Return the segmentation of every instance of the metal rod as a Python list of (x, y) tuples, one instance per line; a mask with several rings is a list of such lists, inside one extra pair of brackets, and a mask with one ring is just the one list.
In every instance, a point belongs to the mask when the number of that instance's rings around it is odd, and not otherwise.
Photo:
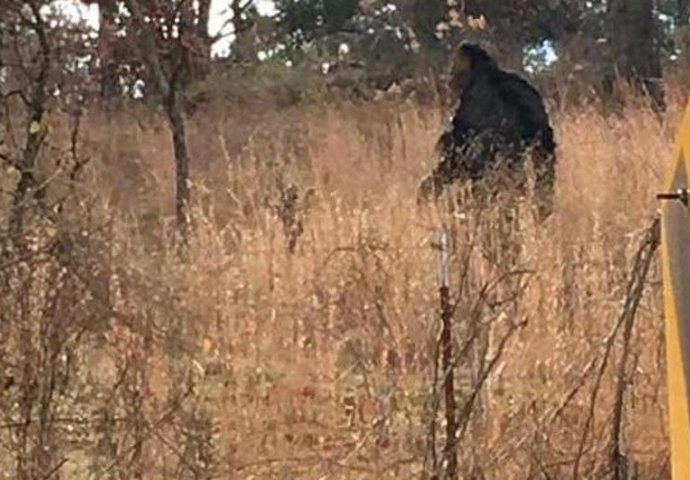
[(657, 194), (657, 199), (662, 200), (680, 200), (683, 204), (688, 205), (690, 195), (687, 188), (682, 188), (672, 192), (666, 192)]
[(449, 273), (450, 238), (445, 228), (441, 233), (440, 240), (439, 263), (439, 289), (442, 325), (441, 340), (443, 382), (445, 405), (446, 433), (446, 441), (443, 454), (445, 467), (444, 480), (456, 480), (458, 476), (457, 432), (458, 428), (454, 381), (454, 354), (452, 334), (452, 325), (453, 309), (450, 298), (449, 285)]

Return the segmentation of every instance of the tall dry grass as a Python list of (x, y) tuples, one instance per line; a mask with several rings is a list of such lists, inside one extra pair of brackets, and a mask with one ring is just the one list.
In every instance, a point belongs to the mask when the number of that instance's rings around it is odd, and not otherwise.
[[(610, 431), (621, 346), (617, 336), (606, 366), (602, 367), (607, 340), (619, 316), (630, 264), (642, 231), (656, 212), (655, 200), (681, 109), (672, 108), (661, 123), (645, 108), (630, 107), (620, 116), (604, 117), (594, 109), (554, 112), (559, 149), (556, 213), (542, 226), (533, 222), (529, 199), (500, 199), (489, 205), (416, 207), (415, 183), (431, 166), (433, 144), (442, 122), (438, 112), (407, 104), (389, 103), (363, 106), (312, 107), (274, 112), (232, 112), (216, 108), (197, 113), (190, 126), (195, 232), (184, 258), (170, 244), (174, 186), (169, 137), (161, 118), (135, 108), (115, 113), (90, 112), (82, 123), (80, 152), (91, 159), (83, 180), (73, 186), (62, 213), (36, 214), (29, 237), (31, 256), (3, 262), (0, 325), (0, 478), (96, 478), (347, 479), (420, 478), (430, 463), (430, 428), (437, 399), (432, 386), (439, 317), (436, 236), (445, 227), (453, 238), (450, 275), (457, 353), (458, 399), (464, 423), (459, 445), (462, 479), (610, 478)], [(659, 282), (655, 267), (636, 319), (623, 416), (623, 453), (632, 479), (668, 478), (662, 317)], [(50, 139), (59, 146), (68, 128), (56, 121)], [(508, 205), (519, 212), (516, 222), (506, 226), (502, 210)]]

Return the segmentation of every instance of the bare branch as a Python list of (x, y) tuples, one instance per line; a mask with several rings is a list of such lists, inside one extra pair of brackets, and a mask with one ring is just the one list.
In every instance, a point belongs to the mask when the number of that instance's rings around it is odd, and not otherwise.
[(0, 94), (0, 98), (1, 97), (6, 100), (11, 98), (15, 96), (19, 97), (26, 106), (30, 106), (30, 103), (24, 92), (20, 89), (16, 89), (8, 92), (4, 94)]
[(143, 53), (154, 77), (156, 82), (156, 86), (161, 96), (168, 98), (170, 94), (170, 84), (165, 74), (158, 54), (156, 41), (151, 30), (152, 27), (146, 22), (144, 13), (139, 0), (124, 0), (125, 5), (130, 12), (141, 36)]

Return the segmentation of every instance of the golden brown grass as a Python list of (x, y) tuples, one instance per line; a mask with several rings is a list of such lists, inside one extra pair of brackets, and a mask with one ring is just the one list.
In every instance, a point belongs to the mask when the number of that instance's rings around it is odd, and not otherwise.
[[(443, 225), (452, 232), (451, 290), (458, 306), (455, 317), (457, 347), (461, 348), (476, 324), (482, 337), (458, 365), (458, 397), (462, 406), (477, 383), (483, 357), (492, 358), (505, 332), (513, 332), (486, 383), (459, 446), (463, 478), (492, 479), (571, 478), (578, 462), (578, 478), (601, 478), (605, 473), (619, 342), (604, 374), (590, 430), (583, 440), (597, 371), (606, 339), (618, 318), (629, 264), (641, 232), (655, 213), (655, 200), (681, 110), (673, 107), (661, 124), (646, 109), (630, 107), (622, 116), (605, 118), (593, 108), (555, 113), (559, 151), (557, 212), (545, 225), (534, 225), (527, 201), (519, 200), (519, 230), (501, 234), (501, 205), (469, 205), (465, 216), (440, 208), (417, 209), (415, 183), (431, 166), (433, 144), (441, 124), (438, 112), (403, 103), (312, 108), (265, 113), (214, 110), (198, 114), (191, 123), (196, 233), (183, 261), (168, 242), (173, 200), (169, 136), (160, 118), (133, 109), (109, 117), (93, 112), (84, 121), (82, 152), (92, 159), (66, 230), (88, 227), (92, 232), (70, 258), (86, 287), (73, 307), (63, 306), (63, 315), (91, 323), (74, 348), (74, 370), (64, 392), (53, 399), (55, 416), (82, 421), (55, 427), (49, 443), (64, 478), (109, 478), (336, 479), (420, 478), (428, 445), (434, 346), (438, 325), (437, 254), (432, 245)], [(657, 275), (654, 270), (636, 322), (624, 415), (624, 453), (639, 479), (668, 478), (666, 437), (662, 316)], [(280, 190), (290, 183), (313, 193), (298, 206), (303, 229), (293, 254), (288, 253)], [(0, 478), (15, 478), (20, 452), (17, 426), (0, 430), (7, 454), (0, 454)], [(18, 369), (24, 355), (18, 327), (2, 329), (8, 368)], [(49, 302), (47, 272), (33, 271), (32, 298), (35, 316)], [(17, 386), (0, 393), (0, 402), (10, 406), (23, 398)], [(22, 298), (16, 283), (0, 307), (8, 309)], [(517, 260), (501, 248), (507, 241), (520, 243)], [(40, 352), (41, 330), (31, 334)], [(6, 424), (22, 412), (9, 409)], [(71, 230), (72, 246), (81, 239)]]

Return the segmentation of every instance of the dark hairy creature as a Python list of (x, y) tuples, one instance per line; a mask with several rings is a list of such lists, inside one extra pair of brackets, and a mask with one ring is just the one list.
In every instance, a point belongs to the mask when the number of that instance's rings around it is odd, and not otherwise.
[[(426, 200), (440, 195), (445, 186), (457, 181), (476, 183), (487, 178), (493, 172), (507, 173), (513, 178), (522, 178), (526, 159), (531, 158), (535, 171), (537, 196), (549, 205), (553, 191), (555, 171), (555, 145), (553, 134), (542, 98), (538, 91), (525, 80), (516, 74), (501, 69), (486, 51), (477, 45), (465, 43), (458, 48), (453, 63), (450, 86), (452, 91), (459, 93), (459, 104), (450, 123), (438, 141), (437, 150), (440, 161), (431, 174), (424, 179), (420, 186), (420, 199)], [(518, 180), (519, 185), (525, 181)]]

